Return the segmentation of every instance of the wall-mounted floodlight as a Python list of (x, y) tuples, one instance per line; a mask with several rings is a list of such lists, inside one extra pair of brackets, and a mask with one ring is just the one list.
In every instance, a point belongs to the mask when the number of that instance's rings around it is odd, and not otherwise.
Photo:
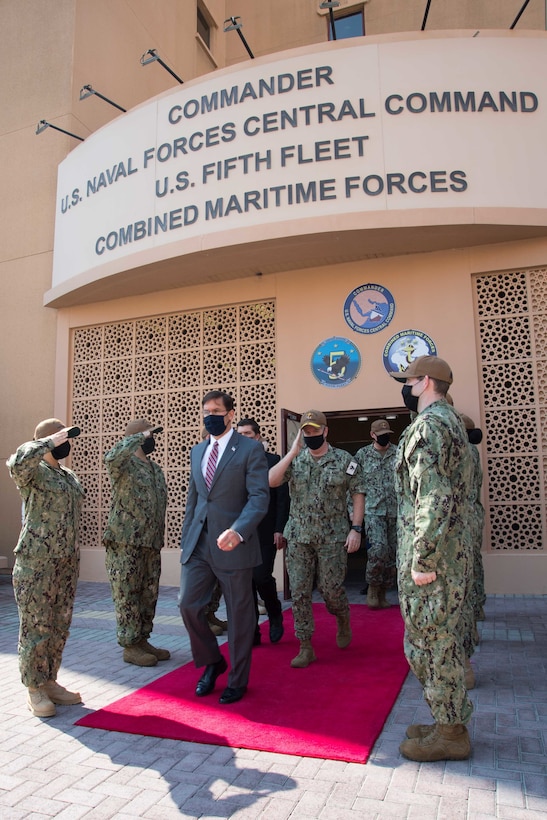
[(141, 65), (145, 66), (156, 61), (178, 81), (182, 85), (184, 81), (159, 57), (156, 49), (150, 49), (142, 55), (140, 59)]
[(224, 33), (234, 30), (236, 31), (248, 53), (252, 60), (254, 56), (241, 30), (243, 24), (240, 22), (241, 18), (232, 16), (224, 21)]
[(431, 2), (431, 0), (427, 0), (427, 3), (422, 23), (421, 30), (424, 31), (427, 23), (427, 20), (429, 13)]
[(48, 128), (48, 127), (65, 134), (80, 141), (84, 141), (85, 139), (68, 131), (52, 124), (47, 121), (43, 119), (39, 121), (35, 134), (38, 135)]
[(339, 0), (325, 0), (319, 5), (321, 10), (325, 9), (329, 9), (329, 14), (331, 30), (331, 35), (333, 40), (336, 40), (335, 20), (334, 17), (333, 9), (340, 6)]
[(80, 101), (84, 100), (94, 95), (98, 97), (112, 106), (125, 113), (128, 110), (121, 106), (111, 100), (99, 92), (93, 89), (91, 85), (84, 85), (80, 91)]
[(530, 0), (525, 0), (525, 1), (515, 19), (510, 27), (511, 30), (514, 29), (518, 22), (521, 16), (525, 10)]

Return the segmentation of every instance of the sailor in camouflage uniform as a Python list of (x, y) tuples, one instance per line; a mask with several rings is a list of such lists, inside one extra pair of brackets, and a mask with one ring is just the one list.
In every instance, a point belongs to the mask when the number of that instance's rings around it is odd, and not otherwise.
[[(399, 501), (398, 522), (398, 573), (400, 605), (405, 624), (404, 648), (409, 664), (424, 688), (424, 695), (435, 720), (435, 725), (411, 725), (399, 750), (405, 757), (418, 761), (430, 761), (467, 758), (472, 750), (466, 725), (473, 709), (464, 684), (464, 652), (462, 638), (465, 603), (472, 585), (472, 555), (469, 527), (470, 506), (469, 501), (472, 465), (466, 433), (460, 415), (445, 401), (446, 392), (453, 379), (449, 364), (435, 356), (421, 356), (412, 362), (404, 373), (403, 399), (407, 407), (418, 414), (406, 430), (398, 448), (396, 460), (396, 489)], [(401, 372), (390, 375), (401, 380)]]
[(482, 441), (482, 431), (475, 427), (474, 421), (465, 414), (461, 413), (468, 437), (473, 465), (472, 481), (470, 494), (471, 512), (470, 522), (473, 551), (473, 587), (471, 597), (473, 648), (478, 644), (478, 634), (476, 626), (476, 621), (484, 619), (484, 604), (486, 599), (484, 583), (484, 571), (482, 555), (483, 532), (485, 517), (485, 513), (481, 498), (483, 475), (479, 452), (477, 445)]
[[(357, 463), (348, 452), (330, 446), (327, 441), (328, 430), (325, 414), (312, 409), (301, 416), (300, 431), (290, 450), (269, 472), (270, 487), (277, 487), (288, 480), (290, 496), (290, 514), (284, 533), (287, 543), (287, 566), (292, 595), (295, 633), (300, 642), (300, 652), (291, 662), (291, 667), (304, 668), (317, 659), (310, 641), (314, 631), (312, 603), (313, 584), (317, 573), (317, 586), (325, 601), (327, 610), (337, 618), (336, 643), (341, 648), (347, 647), (351, 641), (350, 612), (344, 584), (347, 567), (347, 554), (355, 552), (360, 548), (364, 505), (362, 480)], [(347, 510), (348, 493), (352, 496), (353, 503), (352, 526), (349, 522)]]
[(148, 457), (155, 447), (153, 433), (162, 431), (143, 419), (129, 422), (124, 438), (107, 453), (104, 460), (112, 485), (112, 502), (107, 526), (103, 536), (106, 552), (106, 566), (116, 613), (118, 643), (124, 648), (123, 657), (125, 662), (141, 666), (155, 666), (158, 660), (167, 660), (170, 656), (169, 650), (153, 647), (148, 641), (152, 628), (158, 596), (161, 567), (161, 551), (164, 541), (167, 489), (164, 475), (159, 465)]
[(68, 691), (56, 681), (71, 623), (79, 568), (78, 529), (84, 492), (75, 474), (58, 462), (69, 454), (68, 430), (59, 419), (47, 419), (37, 425), (33, 440), (22, 444), (6, 463), (23, 499), (23, 525), (15, 551), (15, 564), (13, 570), (13, 584), (20, 622), (18, 649), (21, 680), (28, 689), (27, 705), (35, 716), (50, 717), (56, 714), (55, 704), (67, 705), (81, 702), (80, 693)]
[(397, 502), (394, 483), (394, 464), (397, 448), (390, 441), (391, 430), (388, 421), (384, 419), (376, 419), (371, 425), (372, 444), (362, 448), (357, 452), (355, 458), (360, 466), (365, 489), (365, 531), (368, 544), (368, 551), (365, 580), (368, 586), (367, 595), (367, 606), (372, 609), (390, 608), (390, 604), (386, 599), (386, 591), (394, 583), (396, 574), (397, 524)]

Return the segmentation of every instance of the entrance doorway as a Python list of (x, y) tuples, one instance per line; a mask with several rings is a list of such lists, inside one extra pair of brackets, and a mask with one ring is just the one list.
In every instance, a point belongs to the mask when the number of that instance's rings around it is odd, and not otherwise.
[[(396, 446), (403, 431), (410, 422), (410, 414), (407, 409), (398, 407), (368, 410), (335, 412), (326, 413), (328, 428), (328, 440), (331, 445), (348, 451), (353, 455), (360, 449), (371, 444), (370, 428), (373, 421), (380, 418), (388, 420), (393, 433), (391, 440)], [(348, 567), (346, 579), (346, 584), (364, 586), (365, 554), (364, 544), (359, 551), (348, 556)]]
[(353, 455), (361, 448), (372, 443), (370, 435), (371, 423), (377, 419), (387, 419), (393, 432), (392, 443), (397, 444), (402, 433), (410, 422), (410, 412), (405, 408), (398, 407), (394, 408), (327, 412), (326, 414), (329, 431), (328, 436), (329, 443), (333, 446), (346, 450)]
[[(393, 432), (392, 443), (397, 444), (402, 433), (410, 422), (410, 411), (404, 407), (339, 411), (325, 412), (329, 429), (328, 440), (331, 445), (348, 451), (353, 455), (362, 447), (371, 444), (370, 427), (373, 421), (380, 418), (387, 419)], [(300, 414), (286, 409), (281, 409), (282, 426), (281, 445), (282, 456), (287, 452), (299, 430)]]
[[(377, 419), (387, 419), (393, 432), (391, 439), (393, 443), (397, 444), (402, 433), (410, 422), (410, 411), (403, 406), (393, 408), (378, 408), (370, 409), (326, 412), (328, 431), (328, 440), (331, 445), (348, 451), (353, 455), (361, 448), (371, 444), (370, 429), (372, 422)], [(299, 430), (300, 414), (282, 408), (282, 455), (287, 452)], [(349, 556), (346, 584), (364, 586), (365, 555), (363, 546), (359, 551)], [(284, 566), (284, 588), (285, 600), (290, 597), (287, 574)]]

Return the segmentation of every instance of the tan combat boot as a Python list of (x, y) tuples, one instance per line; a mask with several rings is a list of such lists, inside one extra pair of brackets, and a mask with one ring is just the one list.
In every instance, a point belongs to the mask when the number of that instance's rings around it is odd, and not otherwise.
[(145, 651), (138, 643), (124, 648), (123, 653), (123, 658), (124, 662), (144, 667), (149, 667), (157, 665), (158, 660), (156, 656), (150, 652)]
[(460, 760), (467, 759), (471, 753), (470, 739), (466, 727), (461, 724), (453, 725), (437, 724), (434, 730), (425, 737), (410, 738), (402, 742), (399, 748), (402, 755), (411, 760), (419, 762), (433, 762), (443, 760)]
[(54, 680), (49, 680), (42, 688), (46, 694), (52, 702), (52, 703), (60, 705), (73, 705), (81, 703), (82, 701), (80, 693), (76, 692), (71, 692), (59, 684)]
[(384, 609), (391, 608), (391, 604), (386, 600), (386, 587), (378, 587), (378, 609)]
[(475, 685), (475, 678), (474, 671), (472, 667), (469, 659), (466, 659), (464, 666), (464, 683), (466, 690), (470, 690), (474, 689)]
[(169, 650), (155, 647), (149, 643), (147, 639), (142, 639), (138, 644), (139, 647), (145, 651), (143, 652), (149, 653), (155, 656), (158, 661), (168, 660), (171, 656)]
[(339, 648), (345, 648), (350, 644), (352, 637), (352, 633), (350, 625), (350, 618), (349, 613), (343, 616), (337, 617), (337, 624), (336, 643)]
[(312, 647), (310, 640), (300, 642), (300, 650), (298, 655), (292, 659), (290, 665), (294, 668), (306, 668), (311, 663), (316, 660), (316, 656)]
[(32, 713), (34, 715), (38, 717), (51, 717), (56, 715), (56, 709), (54, 703), (52, 702), (43, 687), (31, 688), (29, 686), (27, 694), (27, 707)]
[(369, 585), (367, 593), (367, 606), (371, 609), (380, 609), (379, 595), (380, 587), (376, 586)]
[(209, 613), (207, 616), (208, 623), (211, 630), (215, 636), (221, 636), (227, 629), (227, 621), (223, 621), (217, 618), (214, 613)]
[(407, 728), (406, 733), (406, 738), (423, 738), (428, 736), (436, 728), (436, 724), (412, 724)]

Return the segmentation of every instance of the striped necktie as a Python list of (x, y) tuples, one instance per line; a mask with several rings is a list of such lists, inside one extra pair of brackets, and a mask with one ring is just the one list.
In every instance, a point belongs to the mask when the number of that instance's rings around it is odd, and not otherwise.
[(215, 473), (218, 456), (218, 450), (219, 446), (217, 441), (215, 441), (212, 449), (209, 455), (206, 469), (206, 473), (205, 478), (207, 489), (209, 490), (211, 486)]

